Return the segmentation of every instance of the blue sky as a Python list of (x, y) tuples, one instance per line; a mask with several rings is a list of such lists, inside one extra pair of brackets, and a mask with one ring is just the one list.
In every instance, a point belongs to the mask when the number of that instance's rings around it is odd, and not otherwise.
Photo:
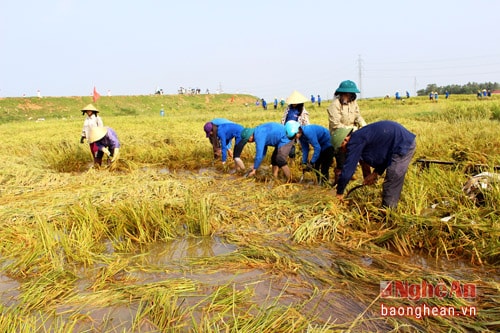
[(257, 0), (252, 1), (226, 0), (200, 1), (120, 0), (1, 0), (0, 8), (0, 97), (36, 96), (38, 89), (43, 96), (75, 96), (90, 95), (94, 85), (101, 94), (124, 95), (151, 94), (159, 86), (167, 94), (174, 94), (181, 87), (230, 93), (248, 93), (271, 100), (275, 97), (287, 97), (294, 89), (307, 96), (321, 94), (324, 100), (330, 98), (341, 81), (348, 79), (355, 81), (362, 91), (361, 97), (372, 97), (408, 91), (412, 94), (430, 84), (445, 85), (472, 82), (500, 82), (500, 48), (499, 25), (500, 1), (493, 0), (387, 1), (360, 0), (356, 1), (316, 0), (305, 1)]

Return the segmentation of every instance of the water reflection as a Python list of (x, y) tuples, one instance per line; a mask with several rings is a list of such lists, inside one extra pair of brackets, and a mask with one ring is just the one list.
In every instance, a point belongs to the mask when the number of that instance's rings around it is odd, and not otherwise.
[(197, 258), (218, 256), (233, 252), (235, 251), (237, 247), (231, 244), (225, 243), (218, 237), (188, 237), (171, 240), (167, 242), (157, 242), (150, 245), (147, 249), (147, 251), (141, 251), (141, 253), (147, 252), (147, 256), (143, 256), (144, 264), (151, 264), (156, 266), (160, 266), (164, 265), (168, 266), (174, 263), (178, 263), (188, 259)]
[(14, 304), (14, 300), (20, 295), (19, 291), (20, 283), (3, 275), (0, 274), (0, 298), (2, 306), (9, 306)]

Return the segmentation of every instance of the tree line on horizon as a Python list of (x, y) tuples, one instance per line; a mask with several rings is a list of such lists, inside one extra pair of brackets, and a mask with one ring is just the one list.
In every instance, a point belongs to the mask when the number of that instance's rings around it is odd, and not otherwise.
[(496, 82), (488, 82), (482, 83), (470, 82), (464, 85), (456, 85), (438, 86), (435, 84), (428, 84), (426, 88), (417, 91), (417, 96), (425, 96), (432, 92), (439, 92), (437, 93), (442, 94), (447, 91), (451, 94), (476, 94), (478, 91), (489, 90), (491, 91), (500, 89), (500, 84)]

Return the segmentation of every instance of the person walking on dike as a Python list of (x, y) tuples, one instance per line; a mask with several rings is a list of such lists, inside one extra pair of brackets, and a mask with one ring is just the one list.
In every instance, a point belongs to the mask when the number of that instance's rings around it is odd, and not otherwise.
[(236, 169), (244, 169), (244, 165), (240, 157), (243, 147), (238, 145), (241, 140), (241, 134), (245, 127), (236, 123), (228, 122), (230, 123), (224, 123), (219, 125), (217, 131), (217, 138), (221, 145), (221, 160), (224, 165), (226, 163), (228, 152), (230, 155), (230, 151), (232, 140), (235, 139), (235, 148), (234, 152), (233, 157), (235, 163)]
[(351, 128), (342, 128), (336, 131), (331, 141), (335, 151), (342, 150), (347, 156), (339, 177), (336, 192), (336, 197), (341, 200), (346, 187), (356, 169), (357, 164), (360, 160), (375, 169), (364, 177), (363, 185), (370, 185), (375, 184), (379, 176), (385, 172), (382, 194), (382, 207), (397, 208), (406, 173), (416, 148), (416, 136), (400, 124), (393, 121), (388, 120), (371, 123), (356, 131)]
[(262, 106), (264, 110), (267, 110), (267, 102), (263, 97), (261, 100)]
[(254, 176), (257, 170), (260, 166), (267, 152), (268, 147), (271, 146), (275, 148), (271, 157), (272, 171), (274, 177), (277, 177), (280, 169), (282, 170), (288, 182), (292, 180), (290, 168), (287, 164), (287, 158), (290, 150), (293, 145), (293, 141), (289, 137), (294, 137), (296, 133), (291, 132), (287, 133), (284, 125), (278, 123), (271, 122), (260, 125), (254, 128), (245, 129), (245, 137), (249, 134), (247, 142), (254, 142), (256, 146), (256, 151), (252, 169), (247, 176)]
[(89, 142), (95, 143), (97, 147), (97, 151), (95, 155), (95, 164), (101, 167), (102, 163), (102, 159), (105, 153), (108, 157), (108, 161), (113, 165), (118, 161), (120, 153), (120, 146), (121, 146), (116, 133), (112, 128), (108, 127), (93, 127), (90, 131), (90, 135)]
[[(221, 144), (218, 138), (218, 126), (225, 123), (233, 123), (229, 120), (224, 118), (216, 118), (204, 124), (204, 130), (208, 139), (211, 144), (213, 149), (214, 159), (215, 159), (221, 156)], [(231, 156), (231, 152), (228, 152), (230, 155)]]
[(97, 147), (94, 143), (90, 143), (90, 129), (94, 127), (104, 127), (102, 118), (98, 115), (99, 111), (94, 105), (89, 104), (81, 110), (83, 115), (85, 115), (85, 118), (81, 134), (80, 143), (83, 144), (86, 138), (89, 143), (91, 153), (94, 158), (94, 165), (96, 162), (95, 158), (97, 151)]
[[(285, 125), (288, 121), (293, 120), (299, 122), (300, 125), (309, 125), (309, 114), (305, 108), (304, 103), (308, 101), (306, 97), (297, 91), (296, 90), (286, 99), (287, 107), (284, 111), (281, 121), (281, 124)], [(289, 154), (289, 158), (295, 158), (296, 152), (295, 144), (293, 144)]]
[[(331, 143), (331, 138), (329, 130), (322, 126), (313, 124), (300, 126), (297, 122), (293, 121), (289, 121), (286, 126), (298, 126), (298, 131), (295, 137), (300, 142), (302, 151), (302, 159), (303, 171), (315, 171), (318, 180), (318, 184), (326, 183), (329, 179), (329, 169), (332, 164), (334, 156), (334, 149)], [(309, 154), (310, 146), (313, 146), (313, 154), (309, 161)], [(297, 123), (294, 125), (290, 124)]]
[[(361, 115), (359, 107), (356, 100), (357, 96), (356, 94), (360, 92), (355, 83), (349, 80), (346, 80), (341, 82), (339, 86), (334, 93), (334, 98), (331, 104), (327, 108), (330, 134), (333, 138), (334, 132), (340, 128), (351, 128), (355, 130), (366, 125), (365, 121)], [(335, 159), (336, 163), (334, 172), (335, 174), (334, 184), (337, 183), (339, 174), (346, 156), (339, 150), (335, 155)]]

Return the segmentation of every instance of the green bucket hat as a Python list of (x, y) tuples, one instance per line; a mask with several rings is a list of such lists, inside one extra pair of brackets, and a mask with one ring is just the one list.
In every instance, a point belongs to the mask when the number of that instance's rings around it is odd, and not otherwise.
[(244, 128), (241, 133), (241, 139), (240, 144), (246, 144), (251, 136), (254, 132), (255, 128)]
[(339, 128), (335, 130), (331, 138), (331, 143), (333, 147), (335, 152), (338, 152), (344, 140), (353, 130), (353, 128), (349, 127), (345, 127), (347, 128)]
[(360, 93), (360, 92), (356, 85), (353, 81), (349, 80), (344, 80), (346, 81), (342, 81), (339, 86), (335, 92), (335, 96), (336, 95), (340, 93)]

